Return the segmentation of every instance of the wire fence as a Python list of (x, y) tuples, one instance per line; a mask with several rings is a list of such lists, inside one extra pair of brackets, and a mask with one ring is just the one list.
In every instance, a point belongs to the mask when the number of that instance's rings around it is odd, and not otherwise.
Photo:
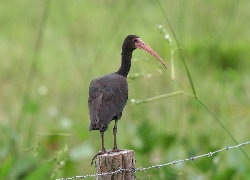
[(55, 179), (58, 180), (70, 180), (79, 178), (80, 179), (88, 178), (93, 177), (103, 176), (107, 175), (111, 175), (123, 172), (124, 171), (136, 172), (143, 171), (147, 171), (147, 170), (155, 168), (155, 169), (171, 165), (175, 165), (175, 164), (184, 162), (189, 161), (193, 161), (200, 158), (207, 157), (211, 157), (215, 154), (220, 153), (220, 152), (230, 150), (235, 148), (239, 148), (243, 146), (248, 145), (250, 144), (250, 141), (248, 141), (243, 143), (237, 144), (239, 145), (225, 147), (221, 149), (215, 151), (209, 152), (205, 154), (200, 155), (191, 157), (189, 158), (179, 160), (175, 160), (164, 164), (154, 165), (147, 167), (142, 167), (130, 169), (118, 168), (116, 171), (104, 173), (99, 174), (81, 175), (67, 178)]

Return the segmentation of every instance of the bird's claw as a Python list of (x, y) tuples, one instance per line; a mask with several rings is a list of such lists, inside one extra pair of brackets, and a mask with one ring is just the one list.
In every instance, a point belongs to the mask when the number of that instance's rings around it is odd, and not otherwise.
[(100, 151), (94, 155), (91, 162), (91, 166), (92, 166), (94, 161), (98, 155), (109, 154), (116, 152), (124, 151), (124, 149), (120, 149), (114, 148), (112, 150), (110, 149), (111, 150)]
[(125, 151), (123, 149), (113, 148), (111, 152), (116, 152)]
[(105, 150), (103, 151), (104, 150), (100, 151), (94, 155), (91, 161), (91, 166), (92, 166), (94, 161), (98, 155), (102, 155), (108, 153), (109, 155), (110, 152)]

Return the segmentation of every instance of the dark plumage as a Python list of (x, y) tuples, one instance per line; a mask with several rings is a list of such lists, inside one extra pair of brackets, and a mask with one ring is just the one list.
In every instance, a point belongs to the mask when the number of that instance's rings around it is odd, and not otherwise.
[(116, 73), (112, 73), (98, 78), (92, 81), (90, 85), (89, 104), (89, 110), (91, 122), (89, 130), (99, 130), (102, 132), (106, 131), (111, 120), (117, 120), (121, 118), (123, 109), (126, 104), (128, 97), (128, 87), (126, 77), (123, 76)]
[(136, 35), (128, 35), (125, 39), (122, 48), (122, 54), (121, 66), (117, 72), (102, 76), (98, 78), (93, 80), (90, 84), (89, 91), (89, 98), (88, 103), (91, 122), (89, 130), (100, 130), (102, 139), (102, 149), (101, 153), (105, 153), (106, 151), (104, 147), (104, 133), (108, 128), (108, 126), (112, 120), (115, 120), (115, 124), (113, 129), (114, 139), (114, 146), (113, 151), (118, 151), (116, 143), (117, 120), (121, 118), (123, 109), (126, 104), (128, 97), (128, 93), (127, 76), (130, 70), (132, 54), (135, 49), (139, 48), (148, 52), (154, 56), (166, 67), (165, 64), (159, 56)]

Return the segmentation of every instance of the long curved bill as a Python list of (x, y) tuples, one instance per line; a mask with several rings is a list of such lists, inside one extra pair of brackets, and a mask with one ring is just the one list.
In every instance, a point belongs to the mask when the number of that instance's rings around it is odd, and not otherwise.
[(158, 59), (163, 65), (166, 69), (167, 68), (166, 65), (159, 55), (155, 52), (146, 44), (139, 38), (136, 38), (135, 45), (135, 47), (143, 50), (147, 52)]

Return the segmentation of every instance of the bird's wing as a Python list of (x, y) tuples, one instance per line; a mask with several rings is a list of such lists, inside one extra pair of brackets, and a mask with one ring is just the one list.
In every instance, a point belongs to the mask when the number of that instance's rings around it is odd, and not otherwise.
[(116, 113), (114, 102), (114, 99), (111, 86), (106, 86), (104, 87), (99, 84), (95, 83), (91, 83), (89, 93), (89, 101), (88, 101), (90, 116), (91, 121), (90, 130), (95, 130), (100, 129), (98, 130), (104, 131), (107, 129), (110, 122), (112, 120)]
[[(115, 90), (114, 88), (115, 93), (114, 91), (113, 96), (114, 107), (116, 111), (116, 115), (119, 116), (119, 114), (123, 111), (123, 109), (125, 106), (127, 102), (128, 96), (128, 86), (126, 81), (124, 80), (121, 81), (120, 80), (118, 84), (117, 82), (117, 86)], [(118, 117), (118, 118), (119, 119), (121, 117)]]
[(121, 76), (121, 78), (118, 74), (118, 76), (107, 76), (110, 78), (101, 79), (103, 80), (98, 79), (91, 82), (89, 90), (89, 101), (88, 101), (90, 117), (91, 121), (90, 130), (96, 130), (98, 129), (104, 132), (107, 128), (112, 119), (118, 119), (121, 117), (123, 108), (126, 104), (128, 97), (128, 88), (126, 79)]

